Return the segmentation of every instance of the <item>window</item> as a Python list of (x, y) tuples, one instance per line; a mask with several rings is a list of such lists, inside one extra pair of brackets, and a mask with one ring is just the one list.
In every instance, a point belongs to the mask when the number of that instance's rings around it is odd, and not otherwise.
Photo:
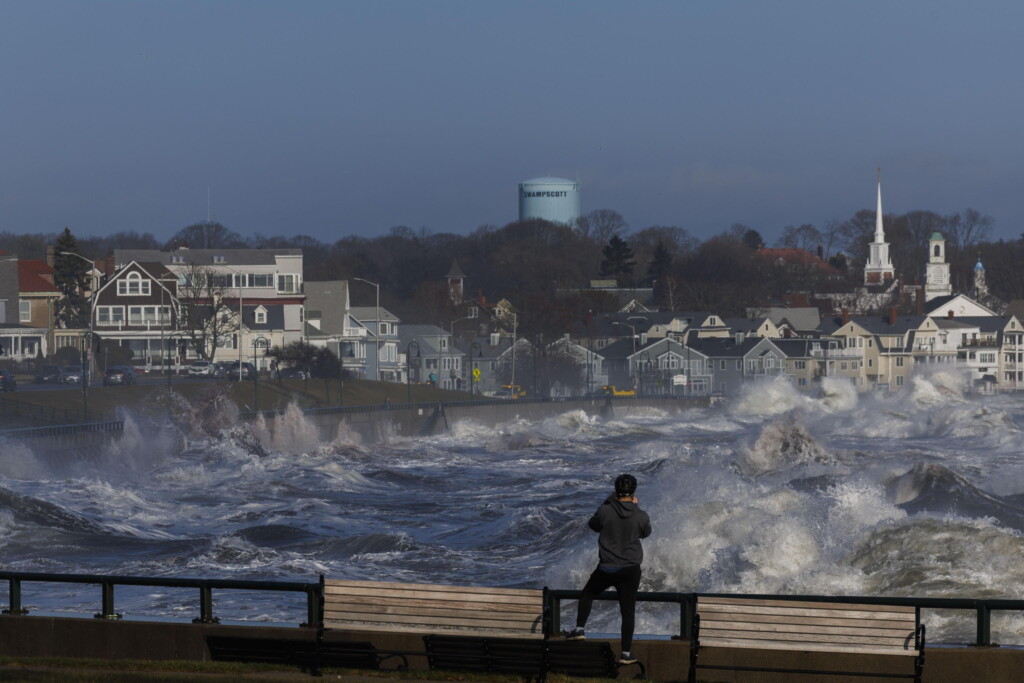
[(805, 370), (806, 368), (806, 361), (802, 360), (799, 360), (795, 361), (795, 369), (800, 370)]
[[(128, 320), (129, 324), (136, 325), (157, 323), (160, 310), (160, 306), (132, 306), (128, 308)], [(170, 321), (170, 316), (169, 307), (164, 306), (162, 317), (164, 321)], [(121, 307), (109, 307), (112, 308), (123, 308)]]
[(19, 302), (19, 321), (22, 323), (29, 323), (31, 320), (31, 302), (23, 300)]
[(806, 386), (807, 384), (807, 380), (808, 379), (800, 377), (802, 378), (798, 378), (798, 385), (801, 386)]
[(845, 360), (840, 363), (840, 369), (843, 370), (847, 370), (848, 368), (848, 364)]
[(871, 368), (873, 367), (873, 359), (868, 359), (868, 367)]
[(98, 306), (96, 310), (97, 312), (97, 325), (120, 325), (124, 323), (125, 310), (123, 306)]
[(440, 349), (445, 350), (448, 348), (448, 339), (445, 337), (441, 337), (440, 340)]
[(904, 379), (902, 375), (897, 375), (896, 378), (896, 385), (899, 386), (903, 386), (904, 383)]
[(474, 306), (468, 307), (468, 317), (472, 319), (478, 317), (478, 307)]
[(903, 367), (904, 365), (904, 358), (902, 357), (897, 357), (896, 360), (896, 366), (899, 367)]
[(277, 291), (280, 293), (299, 293), (299, 276), (296, 274), (279, 274), (277, 277)]
[(721, 360), (720, 363), (720, 370), (726, 370), (726, 365), (727, 361), (725, 360)]
[(222, 264), (227, 262), (227, 260), (225, 256), (221, 255), (214, 255), (213, 258), (213, 262), (217, 264)]
[(119, 296), (149, 296), (151, 281), (143, 279), (140, 273), (136, 272), (131, 272), (126, 277), (119, 280), (117, 290)]
[(996, 361), (996, 355), (993, 351), (993, 353), (983, 353), (979, 354), (979, 361), (982, 363), (994, 364)]
[(389, 324), (385, 322), (379, 322), (379, 335), (384, 336), (390, 334), (389, 329)]
[(258, 307), (254, 314), (255, 324), (266, 324), (267, 320), (267, 311), (262, 307)]
[(740, 360), (736, 360), (735, 362), (735, 366), (736, 370), (742, 370), (742, 361)]

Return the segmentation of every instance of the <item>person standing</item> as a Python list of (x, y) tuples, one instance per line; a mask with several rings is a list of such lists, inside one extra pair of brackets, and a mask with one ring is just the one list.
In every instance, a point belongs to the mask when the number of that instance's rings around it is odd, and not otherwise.
[(621, 617), (621, 664), (632, 664), (638, 660), (630, 653), (635, 625), (635, 604), (640, 582), (643, 553), (641, 539), (650, 536), (652, 530), (648, 514), (639, 507), (636, 495), (637, 479), (629, 474), (621, 474), (614, 482), (615, 491), (598, 508), (587, 524), (598, 535), (599, 561), (583, 589), (578, 608), (576, 627), (566, 637), (570, 640), (585, 640), (585, 624), (589, 617), (594, 599), (610, 587), (616, 588)]

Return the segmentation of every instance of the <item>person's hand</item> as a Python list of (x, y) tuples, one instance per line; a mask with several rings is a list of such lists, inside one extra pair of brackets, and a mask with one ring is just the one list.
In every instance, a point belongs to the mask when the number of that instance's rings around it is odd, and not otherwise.
[(633, 496), (631, 500), (633, 504), (638, 504), (638, 500), (636, 496)]

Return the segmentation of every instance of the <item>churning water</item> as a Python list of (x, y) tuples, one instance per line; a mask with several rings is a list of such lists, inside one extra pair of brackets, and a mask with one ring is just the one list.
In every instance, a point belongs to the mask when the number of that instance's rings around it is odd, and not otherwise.
[[(239, 426), (228, 404), (214, 396), (201, 404), (140, 407), (128, 420), (124, 439), (99, 461), (50, 462), (18, 444), (0, 444), (0, 559), (7, 570), (312, 581), (321, 573), (343, 578), (526, 587), (579, 588), (596, 560), (596, 542), (585, 522), (621, 471), (637, 474), (641, 506), (651, 514), (654, 534), (647, 542), (642, 590), (957, 597), (1024, 598), (1024, 464), (1021, 439), (1024, 396), (964, 397), (957, 375), (915, 376), (909, 389), (895, 396), (857, 395), (848, 385), (825, 383), (822, 396), (808, 398), (781, 381), (756, 384), (729, 404), (673, 414), (653, 409), (608, 421), (574, 410), (537, 423), (513, 420), (492, 429), (468, 420), (454, 424), (449, 434), (368, 445), (349, 435), (321, 444), (298, 410), (289, 412), (272, 437), (263, 424)], [(298, 623), (304, 617), (302, 597), (217, 591), (215, 609), (222, 618)], [(194, 617), (198, 612), (192, 591), (118, 588), (117, 609), (135, 617)], [(91, 614), (99, 609), (97, 588), (32, 584), (22, 589), (27, 608)], [(926, 612), (930, 640), (968, 642), (974, 631), (971, 619)], [(637, 631), (664, 634), (679, 632), (676, 609), (643, 607)], [(993, 636), (1002, 643), (1024, 643), (1024, 615), (1008, 614), (993, 620)], [(595, 614), (594, 630), (617, 631), (617, 621), (608, 610)]]

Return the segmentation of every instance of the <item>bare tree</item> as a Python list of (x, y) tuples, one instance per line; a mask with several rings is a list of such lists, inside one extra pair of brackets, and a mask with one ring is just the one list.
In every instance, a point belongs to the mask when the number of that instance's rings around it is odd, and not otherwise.
[(812, 224), (803, 224), (799, 226), (788, 226), (783, 229), (783, 236), (777, 241), (777, 246), (788, 248), (796, 248), (815, 253), (818, 246), (823, 244), (823, 237), (820, 231)]
[(945, 217), (946, 229), (948, 233), (947, 237), (958, 251), (962, 252), (975, 247), (981, 242), (987, 239), (994, 225), (994, 219), (990, 216), (981, 213), (968, 207), (962, 214), (958, 213)]
[(190, 263), (179, 274), (178, 292), (180, 301), (179, 328), (187, 335), (190, 345), (202, 358), (212, 361), (218, 348), (227, 344), (233, 331), (240, 333), (236, 343), (241, 343), (240, 334), (241, 309), (235, 317), (226, 301), (226, 292), (232, 288), (231, 275), (219, 273), (207, 266)]
[(627, 230), (628, 226), (622, 215), (612, 209), (597, 209), (582, 217), (577, 221), (576, 228), (580, 234), (599, 244), (605, 244), (614, 236), (620, 236)]

